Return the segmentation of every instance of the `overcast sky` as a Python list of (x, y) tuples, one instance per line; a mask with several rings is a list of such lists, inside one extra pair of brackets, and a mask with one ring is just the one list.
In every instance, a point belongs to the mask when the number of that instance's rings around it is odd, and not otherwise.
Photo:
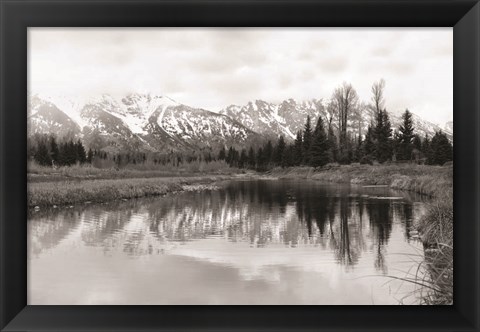
[(244, 104), (257, 98), (276, 103), (292, 97), (298, 100), (329, 98), (335, 88), (344, 81), (351, 82), (362, 100), (369, 101), (371, 84), (383, 77), (386, 82), (386, 106), (389, 111), (402, 111), (407, 108), (426, 119), (441, 125), (453, 119), (453, 30), (449, 28), (328, 29), (322, 28), (209, 28), (101, 29), (29, 28), (29, 92), (53, 96), (58, 95), (92, 97), (106, 93), (119, 96), (132, 92), (147, 92), (166, 96), (188, 105), (217, 111), (230, 104)]

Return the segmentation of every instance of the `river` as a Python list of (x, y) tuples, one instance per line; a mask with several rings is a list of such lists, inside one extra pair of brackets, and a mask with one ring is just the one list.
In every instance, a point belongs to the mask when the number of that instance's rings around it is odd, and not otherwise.
[(31, 212), (28, 221), (28, 304), (264, 304), (417, 304), (422, 289), (417, 285), (397, 279), (422, 273), (416, 269), (423, 258), (423, 246), (411, 233), (413, 222), (423, 214), (425, 203), (418, 195), (395, 191), (385, 187), (368, 187), (320, 183), (306, 180), (227, 180), (204, 190), (195, 190), (159, 197)]

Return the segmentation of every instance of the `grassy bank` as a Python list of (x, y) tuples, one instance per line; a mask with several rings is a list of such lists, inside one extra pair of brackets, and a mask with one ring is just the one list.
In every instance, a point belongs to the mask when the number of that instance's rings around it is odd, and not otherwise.
[(422, 281), (429, 286), (431, 290), (422, 300), (425, 304), (453, 304), (453, 196), (451, 191), (447, 191), (439, 196), (435, 197), (429, 205), (426, 213), (418, 222), (417, 227), (421, 235), (425, 250), (425, 269), (431, 278)]
[(231, 176), (225, 175), (204, 175), (200, 176), (178, 177), (142, 178), (104, 179), (73, 181), (32, 182), (28, 184), (28, 207), (43, 207), (57, 205), (73, 205), (86, 202), (102, 202), (123, 199), (162, 195), (173, 192), (182, 190), (187, 186), (213, 183), (213, 182), (231, 178)]
[(176, 167), (169, 165), (155, 165), (155, 168), (151, 165), (128, 165), (122, 168), (97, 168), (87, 164), (83, 165), (64, 166), (56, 168), (41, 166), (33, 162), (29, 162), (27, 177), (28, 183), (43, 182), (66, 181), (79, 181), (97, 179), (120, 179), (143, 178), (172, 177), (188, 177), (211, 174), (226, 175), (240, 173), (239, 169), (231, 168), (223, 161), (214, 161), (209, 163), (201, 162), (194, 162)]
[(424, 254), (425, 259), (420, 264), (424, 265), (424, 269), (427, 273), (422, 278), (418, 275), (406, 276), (405, 280), (424, 285), (429, 291), (425, 292), (420, 300), (424, 304), (453, 304), (453, 166), (406, 165), (328, 165), (320, 169), (314, 169), (309, 167), (271, 170), (270, 174), (283, 178), (305, 178), (327, 182), (346, 183), (364, 185), (387, 185), (393, 189), (405, 190), (427, 195), (432, 198), (428, 204), (426, 213), (415, 225), (419, 232), (425, 249)]
[(416, 165), (407, 164), (401, 165), (367, 165), (353, 164), (351, 165), (328, 165), (322, 168), (316, 169), (310, 167), (278, 168), (271, 171), (270, 174), (282, 178), (303, 178), (316, 180), (324, 182), (345, 183), (364, 185), (387, 185), (394, 189), (405, 190), (436, 197), (452, 191), (453, 166), (438, 166)]

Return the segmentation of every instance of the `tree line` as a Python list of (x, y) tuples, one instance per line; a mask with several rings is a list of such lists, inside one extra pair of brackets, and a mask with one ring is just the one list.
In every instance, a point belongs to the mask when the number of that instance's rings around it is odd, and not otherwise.
[(213, 153), (210, 150), (161, 153), (133, 151), (117, 152), (108, 152), (90, 148), (87, 150), (80, 139), (75, 140), (71, 137), (67, 138), (59, 138), (52, 134), (36, 134), (27, 138), (27, 156), (28, 160), (33, 160), (43, 166), (69, 166), (77, 164), (91, 164), (98, 167), (123, 167), (127, 165), (142, 165), (146, 164), (159, 165), (170, 165), (178, 167), (182, 165), (194, 162), (202, 162), (209, 163), (216, 160)]
[(87, 153), (80, 139), (76, 140), (70, 139), (58, 142), (56, 136), (52, 135), (36, 135), (28, 141), (27, 157), (34, 160), (39, 164), (43, 166), (70, 166), (79, 163), (81, 164), (86, 163), (91, 163), (94, 154), (90, 148)]
[[(224, 160), (232, 167), (248, 168), (263, 170), (275, 167), (306, 166), (319, 167), (334, 162), (345, 164), (356, 162), (367, 164), (391, 162), (412, 162), (436, 165), (441, 165), (453, 159), (453, 147), (447, 136), (441, 131), (436, 132), (432, 138), (419, 136), (415, 131), (412, 113), (407, 109), (402, 115), (402, 124), (393, 131), (385, 105), (384, 92), (385, 84), (384, 80), (373, 83), (371, 103), (367, 105), (359, 102), (357, 93), (351, 84), (344, 83), (335, 90), (329, 103), (324, 118), (320, 115), (315, 125), (312, 125), (311, 117), (308, 115), (303, 130), (298, 131), (294, 143), (286, 144), (284, 136), (280, 136), (274, 144), (270, 141), (257, 149), (250, 148), (237, 151), (234, 147), (220, 151), (218, 159)], [(373, 115), (365, 135), (361, 135), (361, 127), (360, 120), (365, 109), (370, 109)], [(358, 130), (358, 135), (353, 135), (348, 129), (356, 119), (359, 121)], [(334, 123), (335, 116), (337, 121), (335, 129)]]
[(363, 164), (383, 163), (394, 161), (423, 163), (433, 165), (441, 165), (452, 160), (453, 147), (445, 134), (439, 131), (430, 139), (427, 135), (423, 138), (414, 133), (412, 115), (407, 109), (402, 116), (403, 122), (396, 132), (392, 131), (387, 111), (383, 110), (377, 114), (376, 125), (370, 125), (364, 138), (360, 137), (355, 140), (348, 137), (343, 138), (343, 147), (337, 143), (341, 140), (330, 130), (326, 130), (323, 118), (319, 117), (314, 128), (311, 124), (311, 119), (309, 115), (302, 131), (297, 132), (296, 138), (293, 143), (287, 144), (281, 135), (275, 144), (269, 141), (256, 150), (252, 147), (238, 151), (232, 147), (227, 150), (223, 149), (219, 152), (218, 159), (224, 160), (232, 167), (247, 168), (259, 170), (265, 170), (275, 167), (307, 166), (320, 167), (333, 162), (345, 164), (356, 162)]
[[(319, 116), (314, 124), (309, 114), (302, 129), (297, 132), (294, 141), (290, 143), (281, 134), (275, 141), (269, 140), (262, 144), (241, 149), (222, 147), (218, 150), (206, 149), (179, 152), (171, 151), (163, 153), (131, 151), (127, 152), (107, 152), (102, 149), (101, 134), (84, 135), (85, 142), (71, 137), (59, 139), (53, 135), (35, 135), (28, 139), (28, 157), (45, 166), (68, 166), (76, 164), (90, 163), (97, 167), (121, 167), (131, 164), (171, 165), (177, 167), (194, 162), (202, 162), (223, 161), (232, 167), (255, 169), (261, 171), (276, 167), (307, 166), (320, 167), (333, 162), (343, 164), (356, 163), (369, 164), (391, 162), (411, 162), (441, 165), (453, 159), (453, 147), (447, 136), (439, 130), (432, 138), (419, 136), (415, 131), (412, 113), (407, 109), (402, 116), (402, 124), (393, 131), (385, 105), (384, 92), (385, 82), (381, 80), (373, 84), (371, 102), (367, 104), (359, 102), (358, 96), (351, 84), (344, 83), (334, 91), (326, 108), (325, 114)], [(372, 117), (366, 132), (362, 134), (362, 121), (365, 110), (371, 110)], [(358, 120), (358, 131), (354, 134), (351, 129), (355, 124)], [(83, 144), (89, 146), (88, 152)]]
[(384, 163), (390, 161), (405, 161), (435, 165), (440, 165), (452, 160), (453, 148), (446, 135), (439, 130), (431, 139), (427, 136), (423, 138), (414, 133), (412, 115), (407, 109), (402, 116), (403, 122), (397, 130), (392, 131), (387, 111), (383, 110), (377, 114), (376, 123), (369, 126), (365, 136), (353, 139), (347, 135), (343, 148), (339, 144), (339, 139), (320, 116), (313, 128), (309, 115), (303, 129), (297, 132), (295, 140), (289, 144), (281, 134), (275, 143), (270, 140), (258, 148), (251, 147), (238, 150), (233, 147), (228, 148), (222, 147), (217, 155), (209, 151), (197, 151), (162, 154), (137, 152), (111, 153), (90, 149), (86, 150), (81, 141), (71, 139), (60, 141), (53, 135), (35, 135), (29, 142), (28, 156), (39, 164), (45, 166), (70, 166), (76, 164), (91, 163), (95, 161), (110, 161), (111, 166), (121, 167), (131, 164), (135, 165), (149, 163), (156, 165), (169, 165), (178, 166), (199, 161), (207, 163), (214, 161), (224, 161), (231, 167), (246, 168), (262, 171), (277, 167), (307, 166), (320, 167), (333, 162), (345, 164), (356, 162), (363, 164)]

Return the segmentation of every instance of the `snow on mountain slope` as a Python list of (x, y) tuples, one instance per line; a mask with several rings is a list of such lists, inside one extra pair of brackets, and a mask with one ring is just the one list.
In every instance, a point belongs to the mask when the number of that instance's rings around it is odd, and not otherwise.
[[(261, 136), (226, 116), (205, 110), (192, 108), (178, 103), (167, 97), (144, 94), (131, 94), (120, 99), (115, 98), (109, 95), (103, 95), (98, 98), (87, 100), (82, 107), (79, 103), (58, 98), (60, 104), (65, 106), (68, 111), (58, 108), (53, 103), (57, 97), (49, 98), (52, 102), (36, 97), (31, 99), (30, 113), (37, 115), (43, 104), (47, 104), (55, 108), (57, 115), (51, 113), (50, 123), (57, 123), (56, 127), (52, 125), (39, 127), (40, 122), (32, 116), (32, 126), (41, 132), (54, 133), (61, 136), (65, 135), (67, 129), (60, 131), (60, 127), (68, 121), (77, 126), (74, 135), (97, 133), (103, 136), (107, 141), (107, 145), (116, 147), (120, 149), (126, 146), (150, 150), (164, 151), (181, 150), (200, 147), (239, 146), (247, 142), (261, 138)], [(62, 114), (61, 123), (56, 120)]]
[(288, 99), (278, 104), (274, 104), (259, 100), (251, 102), (244, 106), (231, 105), (220, 111), (221, 114), (227, 115), (255, 131), (262, 133), (271, 138), (276, 139), (279, 135), (283, 135), (287, 140), (293, 140), (298, 130), (303, 130), (308, 114), (312, 121), (312, 126), (314, 126), (320, 114), (325, 117), (325, 108), (320, 100), (314, 100), (298, 102), (293, 99)]
[(293, 99), (288, 99), (279, 104), (279, 115), (285, 119), (285, 123), (288, 124), (288, 128), (294, 136), (299, 130), (303, 130), (308, 114), (311, 118), (312, 126), (314, 126), (318, 119), (321, 114), (325, 120), (326, 118), (325, 108), (321, 100), (316, 99), (300, 102)]
[[(175, 151), (202, 148), (210, 148), (215, 149), (221, 146), (242, 148), (269, 139), (275, 140), (282, 134), (287, 140), (292, 141), (299, 130), (303, 130), (307, 116), (311, 116), (312, 128), (316, 124), (318, 117), (322, 116), (326, 123), (330, 119), (325, 102), (316, 99), (298, 102), (290, 98), (278, 104), (270, 103), (260, 100), (248, 103), (244, 106), (231, 105), (216, 113), (178, 103), (167, 97), (147, 94), (131, 94), (120, 98), (104, 95), (86, 100), (78, 98), (30, 96), (28, 111), (30, 133), (52, 133), (63, 136), (68, 134), (84, 138), (88, 142), (88, 135), (100, 135), (105, 140), (104, 145), (117, 150), (128, 148), (152, 151)], [(364, 135), (373, 117), (372, 111), (367, 108), (360, 114), (352, 114), (348, 122), (349, 130), (353, 136)], [(453, 134), (448, 127), (442, 128), (422, 119), (414, 114), (413, 119), (416, 132), (422, 136), (432, 137), (436, 131), (443, 130), (451, 140)], [(390, 113), (390, 120), (394, 130), (402, 123), (401, 113)], [(336, 131), (339, 118), (334, 114), (331, 123)]]
[(54, 133), (63, 136), (69, 134), (78, 135), (81, 130), (80, 126), (72, 119), (51, 102), (41, 99), (37, 96), (30, 97), (28, 116), (28, 131), (30, 134), (41, 133)]
[(79, 96), (70, 96), (60, 95), (55, 97), (38, 94), (34, 96), (43, 101), (53, 104), (75, 122), (79, 127), (81, 131), (87, 124), (80, 115), (82, 107), (89, 102), (88, 100), (83, 98)]
[[(329, 122), (330, 117), (325, 106), (327, 103), (316, 99), (298, 102), (293, 99), (288, 99), (278, 104), (278, 105), (258, 100), (248, 103), (244, 106), (232, 105), (227, 107), (220, 111), (221, 114), (227, 115), (246, 126), (257, 132), (262, 133), (271, 138), (275, 138), (279, 135), (284, 135), (286, 139), (290, 140), (294, 139), (297, 132), (303, 129), (308, 115), (310, 115), (312, 127), (314, 127), (317, 121), (319, 116), (323, 117), (325, 123)], [(349, 130), (353, 136), (361, 135), (365, 135), (368, 126), (373, 118), (373, 111), (368, 108), (364, 108), (361, 114), (352, 113), (348, 121)], [(413, 114), (413, 119), (415, 130), (422, 138), (426, 135), (432, 138), (435, 132), (441, 130), (446, 133), (451, 140), (454, 133), (448, 128), (442, 128)], [(402, 122), (401, 116), (403, 112), (389, 112), (392, 129), (397, 129)], [(338, 128), (338, 116), (333, 113), (332, 125), (335, 130)]]
[(247, 105), (243, 106), (232, 105), (220, 111), (220, 113), (230, 117), (247, 127), (258, 133), (261, 133), (268, 137), (275, 138), (282, 134), (292, 140), (295, 136), (286, 122), (286, 118), (279, 114), (279, 105), (277, 105), (260, 100), (256, 100), (255, 102), (249, 102)]
[(155, 111), (160, 110), (159, 119), (160, 124), (163, 113), (168, 107), (173, 107), (181, 105), (168, 97), (158, 96), (152, 96), (148, 94), (131, 94), (121, 99), (121, 104), (117, 109), (123, 111), (119, 115), (122, 119), (130, 128), (134, 133), (141, 134), (145, 134), (149, 133), (145, 129), (149, 119)]
[(120, 119), (129, 130), (134, 134), (139, 134), (144, 135), (149, 134), (145, 128), (148, 124), (148, 121), (152, 114), (158, 110), (163, 111), (169, 107), (179, 106), (179, 104), (167, 97), (157, 96), (152, 96), (148, 94), (131, 94), (119, 100), (116, 99), (110, 95), (104, 94), (98, 99), (90, 101), (85, 105), (93, 105)]
[(203, 147), (234, 146), (241, 147), (253, 139), (260, 139), (261, 136), (227, 116), (201, 109), (195, 109), (181, 104), (180, 106), (168, 108), (164, 113), (163, 117), (159, 122), (162, 128), (170, 135), (182, 140), (191, 145)]

